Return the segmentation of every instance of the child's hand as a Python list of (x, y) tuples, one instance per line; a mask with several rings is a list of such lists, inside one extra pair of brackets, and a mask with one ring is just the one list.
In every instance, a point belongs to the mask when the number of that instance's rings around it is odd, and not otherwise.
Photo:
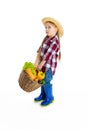
[(46, 61), (42, 60), (41, 62), (37, 67), (37, 69), (41, 70), (44, 65)]
[(39, 72), (42, 68), (42, 65), (40, 63), (37, 67), (37, 69)]
[(38, 63), (36, 61), (34, 64), (35, 68), (39, 67), (38, 66)]

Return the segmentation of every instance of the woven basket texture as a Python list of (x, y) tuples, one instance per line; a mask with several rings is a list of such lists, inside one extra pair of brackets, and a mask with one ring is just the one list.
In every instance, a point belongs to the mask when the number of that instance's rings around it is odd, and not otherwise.
[(27, 92), (31, 92), (37, 89), (42, 85), (40, 84), (39, 83), (34, 81), (31, 79), (30, 78), (26, 72), (24, 71), (23, 70), (20, 74), (19, 79), (18, 78), (19, 85), (23, 90)]

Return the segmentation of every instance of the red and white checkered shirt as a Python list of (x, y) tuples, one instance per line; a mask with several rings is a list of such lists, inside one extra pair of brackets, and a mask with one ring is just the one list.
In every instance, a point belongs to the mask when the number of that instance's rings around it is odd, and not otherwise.
[(40, 52), (41, 60), (42, 61), (43, 60), (47, 61), (46, 62), (42, 68), (42, 71), (45, 72), (46, 72), (50, 67), (54, 76), (57, 65), (58, 57), (58, 52), (60, 43), (59, 42), (57, 34), (56, 36), (55, 36), (51, 38), (50, 39), (47, 35), (45, 38), (42, 44), (39, 48), (37, 52)]

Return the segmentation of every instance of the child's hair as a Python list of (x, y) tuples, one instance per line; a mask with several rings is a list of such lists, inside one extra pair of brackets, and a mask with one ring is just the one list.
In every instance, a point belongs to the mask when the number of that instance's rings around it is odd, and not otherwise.
[(61, 49), (60, 42), (60, 38), (58, 34), (57, 32), (57, 34), (59, 42), (59, 53), (58, 58), (60, 62), (61, 59)]

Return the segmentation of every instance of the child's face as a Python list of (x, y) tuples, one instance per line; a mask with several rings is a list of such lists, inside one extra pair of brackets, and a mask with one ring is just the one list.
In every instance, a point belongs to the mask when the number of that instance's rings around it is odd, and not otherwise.
[(45, 29), (47, 35), (50, 37), (52, 37), (56, 35), (57, 31), (58, 31), (56, 26), (52, 23), (48, 22), (45, 23), (45, 27), (46, 31)]

